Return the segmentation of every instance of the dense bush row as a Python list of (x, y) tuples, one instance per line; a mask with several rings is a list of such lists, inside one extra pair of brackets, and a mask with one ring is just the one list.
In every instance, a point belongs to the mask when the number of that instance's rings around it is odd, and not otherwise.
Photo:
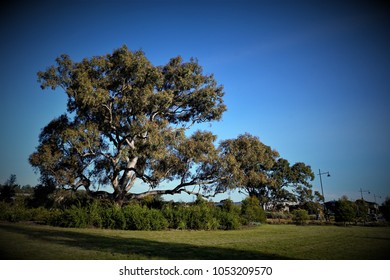
[(95, 200), (89, 202), (84, 205), (80, 203), (72, 205), (63, 209), (58, 208), (48, 209), (43, 207), (33, 208), (27, 208), (23, 204), (17, 203), (11, 204), (3, 202), (0, 203), (0, 220), (5, 220), (13, 222), (22, 221), (33, 221), (50, 225), (64, 227), (91, 227), (113, 229), (140, 230), (186, 229), (195, 230), (214, 230), (218, 229), (229, 230), (239, 229), (241, 225), (265, 222), (265, 214), (262, 208), (260, 207), (256, 198), (249, 198), (244, 200), (241, 207), (235, 205), (232, 201), (228, 200), (224, 201), (221, 205), (217, 206), (202, 199), (198, 199), (195, 203), (191, 204), (177, 203), (158, 203), (158, 208), (152, 208), (157, 205), (155, 201), (148, 201), (134, 203), (120, 207), (116, 205)]
[[(161, 198), (149, 196), (139, 201), (134, 201), (129, 204), (120, 207), (103, 198), (98, 200), (87, 196), (85, 192), (71, 192), (64, 190), (48, 189), (42, 186), (33, 189), (28, 195), (15, 193), (13, 197), (6, 199), (0, 199), (0, 220), (12, 222), (26, 221), (64, 227), (90, 227), (114, 229), (145, 230), (179, 229), (200, 230), (210, 230), (221, 229), (226, 230), (237, 229), (242, 226), (260, 223), (288, 224), (293, 223), (301, 225), (306, 224), (361, 224), (365, 225), (384, 224), (384, 220), (373, 221), (367, 213), (367, 205), (358, 200), (354, 203), (345, 198), (335, 202), (333, 208), (329, 207), (329, 211), (334, 213), (326, 222), (317, 215), (309, 215), (307, 209), (297, 209), (290, 213), (282, 212), (264, 212), (260, 206), (257, 198), (249, 197), (243, 201), (239, 207), (230, 200), (223, 201), (218, 206), (199, 197), (194, 203), (183, 203), (165, 202)], [(390, 199), (387, 199), (380, 209), (387, 221), (390, 221)]]

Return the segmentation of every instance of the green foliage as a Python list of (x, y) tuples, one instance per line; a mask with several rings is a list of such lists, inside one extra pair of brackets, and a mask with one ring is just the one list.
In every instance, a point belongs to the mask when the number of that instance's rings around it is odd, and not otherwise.
[(292, 214), (288, 212), (266, 212), (266, 217), (270, 219), (292, 219)]
[(163, 230), (167, 229), (169, 223), (164, 216), (160, 210), (154, 209), (150, 209), (150, 210), (148, 214), (148, 218), (150, 222), (150, 229), (153, 230)]
[(99, 210), (101, 219), (102, 219), (101, 227), (104, 228), (111, 229), (115, 229), (117, 224), (119, 224), (118, 219), (118, 217), (120, 218), (115, 209), (114, 210), (112, 205), (108, 205), (106, 206), (101, 206), (101, 208)]
[(242, 223), (246, 224), (265, 221), (264, 212), (258, 204), (257, 198), (248, 198), (244, 203), (243, 209), (236, 205), (230, 200), (225, 200), (218, 206), (199, 197), (193, 204), (179, 203), (162, 203), (162, 209), (150, 208), (144, 202), (134, 202), (121, 207), (110, 201), (100, 200), (80, 201), (76, 195), (75, 200), (72, 204), (70, 201), (58, 208), (49, 209), (42, 206), (35, 208), (31, 208), (27, 207), (23, 200), (12, 203), (0, 202), (0, 220), (4, 220), (12, 222), (27, 221), (33, 221), (39, 223), (62, 227), (67, 227), (84, 228), (88, 227), (112, 229), (145, 230), (163, 230), (167, 229), (194, 230), (214, 230), (218, 229), (227, 230), (239, 229)]
[(62, 214), (58, 226), (69, 227), (83, 228), (87, 227), (87, 223), (88, 219), (87, 212), (83, 208), (72, 205), (70, 208), (65, 210)]
[(306, 201), (300, 204), (301, 209), (302, 208), (306, 210), (307, 210), (308, 213), (312, 215), (318, 215), (322, 212), (320, 211), (322, 207), (320, 203), (312, 201)]
[(55, 191), (55, 186), (51, 185), (42, 185), (44, 184), (36, 186), (33, 190), (33, 195), (28, 201), (29, 206), (33, 207), (37, 207), (42, 206), (49, 208), (53, 206), (54, 205), (54, 201), (51, 196)]
[(309, 188), (305, 188), (299, 187), (296, 190), (297, 196), (297, 200), (299, 204), (299, 208), (307, 210), (309, 214), (314, 215), (318, 215), (320, 214), (323, 207), (320, 202), (324, 201), (323, 200), (323, 196), (317, 191), (316, 190), (313, 194), (313, 190)]
[(127, 225), (127, 228), (131, 230), (150, 230), (150, 222), (147, 214), (148, 208), (137, 204), (132, 204), (134, 205), (125, 206), (123, 209), (124, 214)]
[(357, 212), (356, 205), (352, 202), (350, 201), (346, 198), (342, 198), (337, 201), (335, 207), (335, 221), (338, 222), (344, 223), (345, 226), (348, 223), (353, 222), (356, 216), (356, 210)]
[(59, 209), (52, 209), (47, 211), (49, 211), (46, 221), (43, 222), (48, 225), (58, 226), (62, 223), (61, 222), (63, 211)]
[(307, 210), (303, 209), (297, 209), (292, 212), (293, 217), (293, 221), (297, 224), (300, 225), (304, 225), (309, 219), (309, 215)]
[(363, 200), (360, 199), (355, 201), (356, 215), (356, 221), (358, 222), (362, 222), (364, 223), (368, 221), (369, 215), (369, 207), (367, 203)]
[(108, 228), (117, 229), (126, 229), (127, 223), (126, 218), (123, 211), (122, 210), (119, 206), (114, 204), (112, 207), (108, 208), (108, 211), (106, 212), (110, 214), (110, 227)]
[(230, 199), (226, 199), (222, 201), (221, 202), (221, 206), (220, 206), (222, 210), (226, 212), (239, 214), (240, 212), (240, 207), (234, 204), (234, 202)]
[(46, 208), (42, 207), (40, 207), (36, 208), (26, 209), (26, 211), (30, 212), (31, 217), (30, 218), (31, 221), (42, 224), (47, 224), (50, 219), (51, 219), (53, 210), (50, 210)]
[(19, 204), (9, 203), (2, 201), (0, 203), (0, 220), (3, 220), (11, 222), (17, 222), (21, 221), (30, 220), (32, 217), (32, 215), (23, 205)]
[(270, 202), (285, 201), (294, 201), (296, 195), (294, 190), (304, 190), (312, 188), (309, 182), (315, 178), (310, 166), (300, 162), (291, 165), (287, 160), (280, 157), (278, 152), (261, 142), (259, 138), (246, 133), (235, 139), (229, 139), (221, 142), (220, 147), (220, 154), (223, 164), (223, 172), (226, 178), (223, 182), (222, 186), (233, 189), (238, 188), (244, 189), (250, 196), (256, 196), (259, 200), (261, 205), (264, 206)]
[(174, 229), (178, 229), (183, 230), (187, 229), (187, 225), (188, 215), (189, 211), (188, 211), (186, 206), (182, 204), (174, 204), (170, 203), (165, 205), (162, 209), (162, 212), (165, 218), (167, 219), (168, 223), (168, 227)]
[(242, 201), (241, 210), (241, 216), (242, 224), (247, 225), (251, 223), (263, 223), (266, 221), (266, 217), (265, 212), (261, 206), (260, 207), (259, 201), (256, 196), (252, 196), (248, 197)]
[(0, 185), (0, 201), (11, 202), (12, 202), (15, 197), (16, 191), (16, 190), (19, 186), (16, 183), (16, 175), (12, 174), (11, 174), (9, 178), (3, 185)]
[(147, 196), (139, 200), (140, 204), (145, 206), (149, 208), (161, 209), (163, 207), (164, 203), (163, 199), (158, 195), (147, 195)]
[(233, 201), (229, 199), (226, 199), (221, 202), (222, 204), (218, 210), (218, 218), (220, 226), (220, 229), (229, 230), (234, 230), (239, 229), (241, 225), (240, 218), (240, 208), (236, 205), (235, 205)]
[(273, 212), (266, 212), (267, 223), (270, 224), (290, 224), (292, 220), (292, 213), (288, 212), (283, 212), (281, 211), (277, 212), (271, 211)]
[(177, 204), (168, 204), (163, 207), (162, 211), (169, 223), (169, 228), (179, 229), (206, 230), (225, 229), (223, 230), (238, 229), (240, 226), (239, 208), (232, 203), (228, 206), (229, 203), (224, 203), (224, 206), (220, 207), (216, 207), (212, 204), (203, 199), (199, 198), (193, 205)]
[[(197, 185), (200, 181), (212, 188), (216, 178), (217, 150), (214, 146), (215, 136), (208, 132), (196, 132), (190, 137), (186, 136), (185, 131), (194, 124), (219, 120), (226, 109), (223, 100), (223, 87), (218, 85), (213, 75), (203, 74), (203, 70), (195, 58), (185, 63), (181, 57), (172, 58), (167, 64), (160, 66), (153, 65), (142, 51), (131, 51), (124, 46), (106, 55), (89, 57), (78, 62), (72, 61), (68, 55), (62, 55), (56, 59), (56, 64), (37, 74), (42, 89), (63, 89), (68, 98), (67, 112), (49, 123), (41, 132), (37, 149), (29, 158), (30, 164), (40, 172), (42, 181), (54, 181), (55, 185), (75, 189), (81, 186), (90, 191), (90, 187), (94, 181), (113, 187), (114, 193), (112, 197), (119, 205), (123, 204), (129, 189), (134, 186), (135, 180), (140, 180), (152, 187), (154, 194), (161, 181), (179, 179), (188, 185)], [(169, 191), (179, 193), (185, 189), (176, 187)], [(163, 194), (168, 191), (158, 190)], [(210, 181), (205, 183), (205, 177)]]
[(218, 213), (219, 227), (220, 229), (227, 230), (236, 230), (240, 228), (241, 227), (240, 218), (239, 214), (235, 212), (229, 212), (221, 210)]
[[(87, 209), (88, 217), (88, 222), (87, 220), (88, 225), (90, 225), (94, 227), (101, 228), (103, 227), (103, 223), (104, 219), (102, 218), (105, 212), (106, 214), (107, 212), (103, 210), (105, 210), (109, 211), (108, 209), (104, 209), (98, 201), (94, 201), (88, 205)], [(105, 227), (108, 228), (114, 228), (112, 227)]]
[(63, 212), (57, 209), (52, 209), (50, 210), (46, 208), (41, 206), (36, 208), (31, 208), (27, 207), (28, 203), (27, 203), (22, 199), (18, 199), (11, 203), (0, 202), (0, 220), (5, 221), (11, 222), (32, 221), (42, 224), (58, 224), (57, 220), (60, 221), (60, 216)]
[(145, 206), (143, 206), (136, 204), (132, 204), (123, 208), (123, 212), (126, 220), (126, 228), (132, 230), (162, 230), (167, 228), (169, 223), (160, 210), (154, 209), (150, 209)]
[(202, 230), (213, 230), (218, 228), (219, 224), (218, 220), (215, 215), (215, 208), (206, 204), (195, 204), (185, 210), (188, 211), (187, 222), (187, 229)]

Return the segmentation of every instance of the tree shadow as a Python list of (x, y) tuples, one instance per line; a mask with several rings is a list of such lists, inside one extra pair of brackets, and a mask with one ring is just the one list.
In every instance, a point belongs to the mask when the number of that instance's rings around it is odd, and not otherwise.
[[(250, 250), (243, 250), (231, 248), (224, 248), (209, 246), (202, 246), (179, 243), (164, 242), (132, 237), (127, 238), (114, 236), (116, 237), (101, 236), (88, 233), (73, 232), (69, 231), (45, 227), (22, 227), (10, 224), (6, 225), (0, 224), (0, 229), (19, 234), (25, 235), (37, 241), (49, 242), (71, 247), (108, 253), (115, 253), (127, 255), (136, 255), (138, 259), (163, 259), (186, 260), (243, 260), (271, 260), (275, 259), (280, 260), (289, 258), (280, 255), (263, 253), (258, 251)], [(29, 256), (22, 255), (17, 259), (30, 259)], [(1, 256), (2, 259), (8, 259), (7, 256)]]
[(390, 237), (384, 237), (370, 236), (366, 236), (361, 238), (368, 239), (380, 240), (385, 241), (390, 241)]

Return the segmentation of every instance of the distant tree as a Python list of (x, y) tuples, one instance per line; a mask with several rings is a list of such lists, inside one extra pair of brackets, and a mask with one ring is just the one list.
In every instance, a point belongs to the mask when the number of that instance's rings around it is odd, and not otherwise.
[(361, 199), (359, 199), (355, 201), (356, 209), (356, 218), (362, 222), (366, 222), (368, 218), (369, 207), (367, 203), (363, 200)]
[(232, 212), (239, 213), (240, 210), (238, 206), (234, 204), (234, 202), (230, 199), (226, 199), (219, 202), (221, 203), (220, 208), (227, 212)]
[(43, 206), (49, 208), (53, 206), (54, 202), (50, 195), (54, 193), (56, 188), (53, 184), (41, 184), (36, 186), (33, 190), (33, 194), (28, 201), (29, 206), (36, 207)]
[[(91, 196), (94, 192), (93, 185), (104, 185), (112, 187), (113, 192), (106, 194), (120, 205), (126, 200), (151, 195), (175, 194), (185, 192), (190, 194), (207, 193), (212, 194), (216, 192), (217, 183), (220, 179), (218, 153), (213, 142), (217, 139), (212, 133), (198, 131), (188, 137), (185, 132), (195, 124), (219, 120), (226, 108), (223, 102), (223, 86), (218, 86), (213, 76), (203, 74), (202, 68), (194, 58), (185, 63), (180, 56), (173, 58), (164, 66), (154, 66), (141, 51), (132, 52), (125, 45), (111, 54), (86, 58), (79, 62), (72, 61), (67, 54), (56, 59), (57, 64), (37, 74), (42, 88), (63, 89), (68, 96), (67, 113), (51, 121), (41, 132), (37, 149), (30, 157), (30, 163), (41, 175), (42, 182), (51, 181), (58, 187), (76, 189), (84, 187)], [(148, 187), (145, 192), (137, 193), (131, 192), (137, 181), (143, 183)], [(162, 188), (169, 181), (171, 188)], [(192, 190), (196, 187), (200, 188), (196, 191)]]
[(302, 192), (312, 187), (309, 181), (314, 180), (314, 174), (311, 169), (311, 167), (299, 162), (291, 166), (287, 160), (279, 157), (279, 153), (261, 142), (258, 137), (253, 136), (249, 134), (244, 134), (235, 139), (226, 140), (221, 142), (220, 147), (220, 152), (222, 161), (225, 165), (224, 170), (227, 179), (223, 181), (224, 187), (233, 189), (237, 188), (245, 192), (250, 196), (256, 196), (263, 208), (271, 203), (274, 207), (286, 201), (295, 201), (300, 194), (296, 192)]
[(10, 179), (7, 179), (5, 183), (1, 186), (0, 191), (0, 201), (11, 202), (14, 197), (16, 193), (16, 188), (18, 187), (17, 183), (16, 185), (17, 179), (15, 174), (11, 174), (9, 178)]
[(34, 190), (34, 187), (29, 184), (25, 185), (24, 185), (20, 188), (20, 192), (22, 192), (28, 194), (32, 194)]
[(305, 210), (310, 214), (312, 214), (319, 215), (323, 207), (320, 203), (324, 200), (322, 196), (318, 191), (314, 191), (313, 195), (313, 190), (309, 188), (305, 188), (299, 187), (296, 190), (298, 203), (300, 208)]
[(353, 222), (356, 217), (356, 206), (353, 202), (349, 201), (347, 197), (344, 196), (336, 202), (335, 207), (335, 218), (336, 222), (341, 222), (345, 225), (348, 223)]
[(16, 182), (17, 182), (17, 178), (15, 174), (11, 174), (9, 178), (7, 180), (4, 185), (13, 186), (15, 187), (18, 186)]

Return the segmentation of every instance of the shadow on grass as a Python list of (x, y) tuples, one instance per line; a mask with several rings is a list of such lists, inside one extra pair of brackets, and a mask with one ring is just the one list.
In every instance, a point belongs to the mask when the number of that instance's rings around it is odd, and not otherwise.
[[(390, 236), (389, 238), (383, 237), (369, 236), (365, 237), (362, 238), (368, 239), (381, 240), (386, 241), (390, 241)], [(388, 249), (390, 249), (389, 247)]]
[[(127, 255), (135, 255), (137, 259), (156, 259), (194, 260), (196, 259), (203, 260), (212, 259), (216, 260), (239, 259), (268, 259), (287, 259), (286, 257), (254, 251), (242, 250), (230, 248), (224, 248), (186, 244), (164, 242), (132, 237), (129, 238), (101, 236), (93, 234), (67, 231), (56, 228), (33, 226), (28, 227), (9, 224), (0, 224), (0, 229), (10, 232), (25, 235), (39, 242), (44, 242), (53, 243), (75, 248), (98, 251), (106, 253), (115, 253)], [(23, 255), (15, 259), (30, 259), (29, 256)], [(7, 256), (1, 256), (2, 259), (7, 259)]]

